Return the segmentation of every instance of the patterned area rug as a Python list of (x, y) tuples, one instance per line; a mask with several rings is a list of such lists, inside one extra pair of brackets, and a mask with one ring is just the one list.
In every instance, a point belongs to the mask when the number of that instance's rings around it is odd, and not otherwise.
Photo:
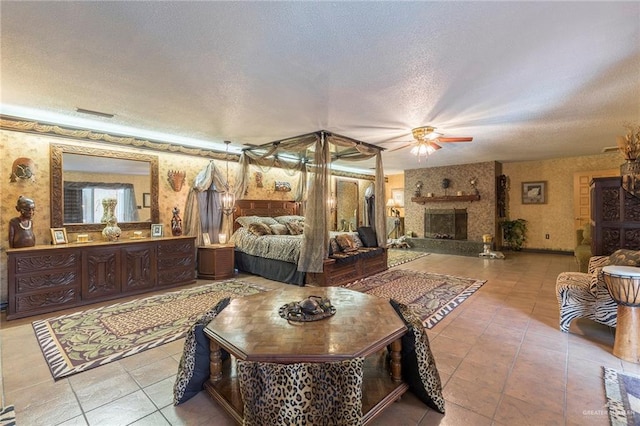
[(611, 426), (640, 426), (640, 376), (621, 372), (603, 366), (605, 385), (605, 389)]
[(103, 307), (33, 322), (33, 327), (45, 358), (55, 380), (108, 363), (181, 338), (197, 319), (220, 300), (226, 297), (234, 298), (259, 293), (268, 289), (233, 279)]
[(405, 249), (398, 249), (390, 248), (388, 251), (388, 266), (389, 268), (412, 261), (414, 260), (428, 255), (430, 253), (409, 250)]
[(346, 285), (346, 288), (385, 298), (392, 299), (411, 307), (420, 318), (426, 328), (432, 328), (456, 307), (483, 285), (487, 280), (478, 280), (447, 275), (426, 273), (402, 269), (383, 272), (375, 275)]

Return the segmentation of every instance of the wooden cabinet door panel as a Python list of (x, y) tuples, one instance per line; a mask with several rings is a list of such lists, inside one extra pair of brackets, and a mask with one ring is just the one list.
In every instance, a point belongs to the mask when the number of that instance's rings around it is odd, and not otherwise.
[(95, 248), (86, 250), (83, 257), (83, 266), (82, 297), (84, 300), (105, 298), (119, 294), (121, 291), (121, 282), (120, 267), (121, 259), (120, 250), (116, 248)]
[(124, 264), (122, 282), (122, 292), (135, 292), (140, 290), (153, 288), (156, 284), (157, 275), (155, 271), (157, 267), (155, 251), (153, 245), (142, 245), (123, 248), (122, 253)]

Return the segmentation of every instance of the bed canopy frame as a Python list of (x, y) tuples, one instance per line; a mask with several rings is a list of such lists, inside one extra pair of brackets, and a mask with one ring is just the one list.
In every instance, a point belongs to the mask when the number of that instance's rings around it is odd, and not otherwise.
[(373, 226), (376, 231), (378, 245), (382, 247), (386, 246), (386, 228), (384, 198), (384, 177), (381, 153), (384, 149), (364, 142), (323, 130), (314, 132), (257, 146), (244, 149), (240, 157), (241, 168), (236, 180), (237, 184), (235, 189), (236, 199), (241, 199), (246, 190), (250, 177), (250, 166), (255, 165), (264, 168), (276, 167), (293, 172), (300, 172), (297, 188), (293, 202), (305, 202), (305, 229), (298, 268), (302, 272), (322, 272), (323, 262), (327, 255), (329, 232), (328, 228), (329, 212), (326, 201), (329, 197), (331, 163), (337, 160), (344, 161), (360, 161), (376, 157), (376, 162), (374, 192), (375, 196), (375, 217)]

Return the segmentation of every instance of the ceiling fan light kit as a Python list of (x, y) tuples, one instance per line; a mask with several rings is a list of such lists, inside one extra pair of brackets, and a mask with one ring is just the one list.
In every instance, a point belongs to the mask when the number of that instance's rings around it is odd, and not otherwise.
[(423, 156), (426, 158), (442, 147), (434, 142), (468, 142), (472, 141), (472, 137), (443, 137), (443, 134), (435, 131), (436, 128), (431, 126), (423, 126), (412, 129), (412, 134), (416, 142), (410, 152), (414, 155), (418, 157), (418, 162)]
[(421, 140), (416, 143), (416, 145), (409, 151), (414, 155), (416, 155), (419, 160), (421, 156), (427, 157), (435, 152), (436, 150), (442, 148), (434, 143), (429, 141)]

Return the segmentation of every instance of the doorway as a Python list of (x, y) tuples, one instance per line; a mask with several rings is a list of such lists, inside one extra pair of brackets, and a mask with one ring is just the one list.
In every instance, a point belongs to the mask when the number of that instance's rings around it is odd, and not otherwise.
[(600, 177), (604, 177), (619, 176), (620, 172), (619, 169), (606, 169), (608, 170), (603, 170), (579, 172), (574, 173), (574, 230), (582, 229), (586, 224), (590, 222), (590, 183), (593, 178)]

